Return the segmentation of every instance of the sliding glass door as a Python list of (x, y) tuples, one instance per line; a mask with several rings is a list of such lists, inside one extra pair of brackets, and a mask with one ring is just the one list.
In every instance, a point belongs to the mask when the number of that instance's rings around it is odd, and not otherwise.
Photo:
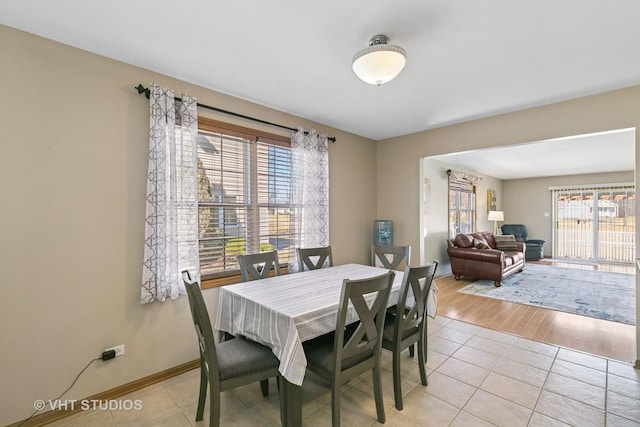
[(635, 258), (635, 188), (633, 184), (619, 184), (576, 187), (551, 187), (555, 221), (553, 253), (554, 258), (600, 262), (614, 262), (633, 263)]

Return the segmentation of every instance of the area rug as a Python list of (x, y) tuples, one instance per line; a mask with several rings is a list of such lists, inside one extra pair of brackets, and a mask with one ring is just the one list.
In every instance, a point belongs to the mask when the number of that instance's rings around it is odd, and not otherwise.
[(474, 282), (458, 291), (490, 298), (562, 311), (626, 324), (635, 325), (635, 275), (628, 274), (569, 268), (532, 264), (526, 264), (524, 270), (503, 280), (501, 287), (495, 287), (492, 280), (481, 280)]

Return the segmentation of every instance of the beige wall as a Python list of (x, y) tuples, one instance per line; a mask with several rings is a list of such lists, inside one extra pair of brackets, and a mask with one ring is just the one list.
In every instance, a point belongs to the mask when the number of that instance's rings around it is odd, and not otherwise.
[[(390, 219), (397, 225), (396, 238), (418, 248), (423, 241), (424, 229), (441, 227), (435, 221), (421, 225), (420, 210), (420, 159), (430, 156), (484, 148), (498, 147), (562, 137), (620, 129), (640, 127), (640, 85), (628, 88), (491, 117), (389, 139), (377, 142), (378, 216)], [(439, 238), (433, 244), (435, 248), (427, 249), (433, 253), (441, 253), (445, 242)], [(640, 132), (636, 132), (636, 165), (640, 154)], [(636, 328), (636, 344), (640, 355), (640, 328)], [(413, 250), (412, 262), (420, 262), (421, 254)], [(636, 304), (637, 318), (640, 318), (640, 301)], [(640, 286), (637, 285), (637, 295), (640, 295)], [(635, 242), (640, 242), (637, 234)]]
[[(139, 82), (147, 86), (154, 82), (197, 97), (199, 102), (293, 127), (302, 125), (324, 131), (338, 139), (330, 148), (330, 238), (336, 263), (355, 262), (367, 263), (376, 207), (376, 146), (372, 141), (134, 67), (0, 26), (0, 77), (2, 140), (0, 144), (0, 177), (2, 198), (0, 212), (0, 379), (0, 426), (30, 416), (35, 399), (53, 399), (68, 387), (83, 367), (106, 348), (125, 343), (126, 355), (111, 361), (93, 363), (65, 398), (80, 399), (198, 358), (197, 349), (186, 298), (165, 303), (139, 304), (143, 234), (148, 119), (148, 102), (133, 89)], [(216, 290), (204, 291), (211, 313), (215, 315)]]
[(544, 248), (545, 256), (552, 256), (553, 221), (552, 200), (549, 187), (556, 186), (623, 183), (634, 182), (634, 171), (629, 172), (563, 176), (503, 181), (505, 223), (521, 223), (526, 225), (530, 239), (541, 239), (547, 242)]

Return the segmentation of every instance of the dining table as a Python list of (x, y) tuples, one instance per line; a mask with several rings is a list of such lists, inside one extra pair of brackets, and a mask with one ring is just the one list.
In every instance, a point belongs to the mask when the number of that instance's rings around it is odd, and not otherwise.
[[(287, 274), (220, 287), (217, 312), (214, 327), (221, 333), (226, 332), (236, 336), (243, 336), (271, 348), (280, 361), (279, 372), (285, 381), (279, 392), (283, 393), (286, 426), (301, 426), (301, 389), (307, 364), (302, 342), (306, 341), (335, 330), (338, 308), (344, 279), (363, 279), (382, 275), (390, 270), (382, 268), (359, 264), (345, 264), (330, 267)], [(396, 271), (388, 306), (396, 305), (403, 276), (403, 271)], [(355, 311), (352, 307), (347, 314), (347, 323), (358, 320)]]

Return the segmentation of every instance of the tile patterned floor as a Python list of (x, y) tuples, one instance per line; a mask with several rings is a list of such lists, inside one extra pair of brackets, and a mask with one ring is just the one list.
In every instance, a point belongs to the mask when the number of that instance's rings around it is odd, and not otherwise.
[[(640, 426), (640, 371), (627, 364), (494, 331), (442, 317), (429, 322), (429, 339), (428, 362), (429, 385), (424, 387), (419, 384), (419, 373), (415, 358), (404, 357), (402, 362), (404, 409), (398, 412), (394, 407), (390, 352), (383, 351), (383, 380), (386, 426), (506, 426)], [(194, 422), (200, 372), (194, 370), (121, 398), (143, 401), (143, 409), (138, 411), (86, 411), (51, 424), (57, 426), (208, 426), (206, 407), (205, 422)], [(280, 426), (278, 394), (272, 381), (270, 397), (262, 398), (257, 384), (222, 393), (222, 426)], [(378, 425), (369, 375), (364, 375), (343, 386), (341, 398), (341, 425), (357, 427)], [(303, 386), (303, 426), (331, 426), (330, 392), (315, 378), (308, 375)]]

